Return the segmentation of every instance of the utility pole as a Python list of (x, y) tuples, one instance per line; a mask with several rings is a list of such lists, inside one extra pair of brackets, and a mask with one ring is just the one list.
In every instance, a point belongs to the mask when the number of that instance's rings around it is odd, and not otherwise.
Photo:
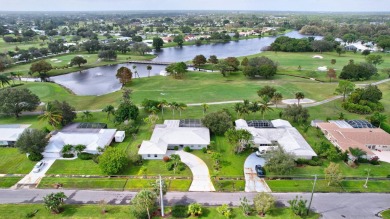
[(317, 175), (314, 175), (314, 177), (315, 177), (313, 186), (310, 200), (309, 205), (307, 211), (307, 215), (308, 215), (310, 210), (313, 197), (314, 192), (317, 179)]
[(160, 191), (160, 197), (161, 201), (160, 199), (161, 205), (161, 216), (164, 217), (164, 210), (163, 199), (163, 195), (162, 184), (161, 175), (159, 175)]

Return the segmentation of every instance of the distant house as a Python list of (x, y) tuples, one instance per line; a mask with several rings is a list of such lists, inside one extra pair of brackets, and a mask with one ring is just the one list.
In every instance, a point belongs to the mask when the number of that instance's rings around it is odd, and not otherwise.
[(0, 146), (12, 146), (18, 140), (20, 136), (25, 130), (26, 129), (32, 125), (30, 124), (9, 124), (5, 125), (0, 125)]
[(365, 120), (330, 120), (329, 122), (317, 123), (317, 127), (323, 132), (328, 140), (334, 145), (343, 151), (348, 151), (349, 147), (355, 148), (359, 148), (367, 153), (367, 158), (371, 158), (376, 156), (376, 150), (390, 151), (390, 135), (381, 129), (373, 126)]
[(348, 45), (343, 48), (347, 51), (356, 51), (359, 49), (354, 45)]
[(306, 141), (296, 128), (294, 128), (287, 120), (278, 119), (270, 121), (266, 120), (257, 120), (247, 121), (240, 119), (235, 121), (236, 129), (242, 129), (246, 130), (252, 134), (252, 144), (260, 149), (264, 148), (275, 147), (281, 147), (286, 152), (294, 154), (296, 158), (311, 159), (317, 155), (311, 147)]
[(67, 126), (63, 129), (54, 135), (50, 138), (49, 143), (46, 147), (44, 153), (43, 152), (44, 157), (52, 157), (57, 158), (61, 157), (61, 152), (64, 145), (73, 145), (73, 146), (81, 144), (86, 146), (85, 152), (93, 154), (99, 153), (99, 148), (103, 149), (107, 146), (110, 145), (114, 138), (117, 130), (115, 129), (106, 129), (106, 124), (96, 123), (74, 123)]
[(162, 39), (164, 43), (169, 43), (173, 41), (173, 38), (171, 37), (163, 37)]
[[(158, 124), (154, 129), (151, 139), (147, 141), (143, 141), (139, 149), (138, 154), (142, 156), (143, 159), (162, 159), (167, 154), (167, 150), (172, 150), (176, 147), (181, 148), (189, 146), (191, 149), (198, 150), (207, 147), (210, 143), (210, 133), (208, 128), (204, 127), (198, 122), (190, 124), (191, 123), (186, 123), (186, 120), (165, 120), (163, 124)], [(197, 127), (190, 127), (195, 126)]]

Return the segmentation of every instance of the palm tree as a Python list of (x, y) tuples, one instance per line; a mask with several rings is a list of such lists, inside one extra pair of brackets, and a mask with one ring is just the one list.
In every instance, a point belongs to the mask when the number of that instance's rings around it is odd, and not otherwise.
[(356, 158), (356, 160), (357, 160), (362, 157), (362, 156), (367, 154), (366, 152), (359, 148), (355, 148), (349, 147), (349, 152), (352, 153), (350, 154)]
[(298, 101), (298, 106), (300, 104), (300, 100), (305, 98), (305, 96), (303, 92), (297, 92), (296, 94), (295, 92), (295, 97)]
[(273, 110), (270, 106), (272, 105), (269, 102), (269, 97), (265, 96), (260, 101), (259, 110), (262, 116), (263, 121), (264, 119), (264, 114), (268, 111), (273, 111)]
[(139, 79), (140, 77), (136, 69), (138, 68), (136, 67), (138, 66), (134, 65), (132, 67), (134, 71), (134, 75), (137, 76), (138, 76)]
[(243, 108), (243, 104), (241, 103), (236, 103), (234, 106), (234, 110), (237, 114), (237, 117), (241, 117), (242, 115)]
[(178, 105), (178, 109), (180, 114), (180, 119), (181, 117), (181, 113), (183, 109), (184, 111), (187, 107), (188, 106), (184, 103), (179, 103)]
[(111, 105), (107, 105), (102, 111), (102, 112), (106, 112), (107, 114), (107, 119), (111, 118), (110, 117), (110, 115), (114, 115), (115, 111), (115, 108)]
[(68, 145), (64, 145), (61, 151), (62, 154), (67, 154), (72, 152), (73, 150), (73, 145), (67, 144)]
[(281, 100), (282, 102), (283, 97), (281, 93), (275, 92), (272, 98), (272, 101), (275, 105), (277, 109), (277, 105)]
[(21, 72), (18, 72), (14, 73), (17, 78), (18, 78), (19, 82), (20, 83), (21, 83), (21, 79), (22, 73)]
[(387, 115), (379, 113), (378, 112), (377, 119), (379, 123), (379, 127), (381, 127), (381, 124), (385, 122), (386, 122), (387, 118)]
[(243, 99), (242, 110), (242, 114), (244, 114), (249, 115), (251, 106), (250, 105), (250, 101), (246, 99), (244, 101)]
[(81, 117), (83, 121), (84, 119), (88, 121), (89, 120), (93, 117), (93, 116), (90, 111), (86, 110), (88, 111), (84, 111), (82, 116)]
[(53, 128), (59, 127), (63, 118), (63, 117), (60, 111), (54, 107), (53, 107), (51, 103), (50, 102), (46, 105), (46, 109), (44, 113), (38, 117), (41, 121), (47, 121)]
[(12, 78), (13, 85), (15, 85), (15, 82), (14, 81), (16, 77), (16, 73), (12, 72), (10, 72), (11, 80)]
[(75, 146), (74, 149), (77, 154), (81, 153), (82, 151), (86, 149), (86, 146), (81, 144), (79, 144)]
[(164, 118), (164, 107), (168, 106), (169, 105), (167, 101), (164, 99), (165, 100), (161, 100), (158, 105), (159, 109), (160, 107), (162, 111), (162, 118)]
[(206, 112), (209, 107), (209, 105), (205, 103), (204, 103), (201, 105), (203, 109), (203, 116), (204, 116)]
[(169, 107), (172, 109), (173, 117), (174, 118), (175, 109), (176, 111), (178, 108), (178, 103), (176, 102), (171, 102), (173, 103), (169, 103)]
[(0, 82), (3, 88), (4, 87), (5, 87), (6, 84), (10, 85), (10, 78), (4, 75), (0, 75)]
[(150, 71), (152, 70), (152, 66), (150, 65), (147, 66), (148, 73), (148, 77), (150, 77)]

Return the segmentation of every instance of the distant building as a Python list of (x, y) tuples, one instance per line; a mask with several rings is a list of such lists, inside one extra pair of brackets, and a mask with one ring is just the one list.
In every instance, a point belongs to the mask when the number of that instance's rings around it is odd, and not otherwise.
[(5, 125), (0, 125), (0, 146), (12, 146), (18, 140), (20, 136), (25, 130), (26, 129), (32, 125), (29, 124), (9, 124)]

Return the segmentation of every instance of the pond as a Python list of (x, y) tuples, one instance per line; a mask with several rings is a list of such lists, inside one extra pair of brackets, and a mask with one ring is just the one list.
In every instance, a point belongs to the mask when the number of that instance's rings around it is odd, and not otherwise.
[[(277, 37), (264, 37), (262, 38), (258, 38), (227, 42), (229, 43), (219, 43), (196, 46), (185, 46), (181, 48), (175, 47), (165, 48), (160, 52), (156, 53), (157, 57), (152, 61), (167, 62), (171, 62), (188, 61), (192, 59), (197, 55), (202, 54), (207, 57), (211, 55), (215, 55), (220, 58), (246, 56), (260, 53), (262, 48), (270, 45)], [(133, 78), (137, 78), (134, 74), (133, 64), (119, 64), (117, 65), (105, 66), (93, 68), (79, 72), (75, 72), (63, 75), (52, 77), (51, 80), (68, 88), (78, 95), (102, 95), (114, 92), (121, 89), (121, 85), (115, 76), (116, 72), (120, 67), (125, 66), (131, 69), (133, 73)], [(147, 64), (136, 64), (136, 69), (140, 77), (147, 77), (149, 72), (146, 68)], [(152, 65), (150, 76), (158, 75), (167, 67), (163, 65)], [(293, 31), (284, 35), (295, 38), (302, 38), (307, 36), (301, 34), (297, 31)]]

